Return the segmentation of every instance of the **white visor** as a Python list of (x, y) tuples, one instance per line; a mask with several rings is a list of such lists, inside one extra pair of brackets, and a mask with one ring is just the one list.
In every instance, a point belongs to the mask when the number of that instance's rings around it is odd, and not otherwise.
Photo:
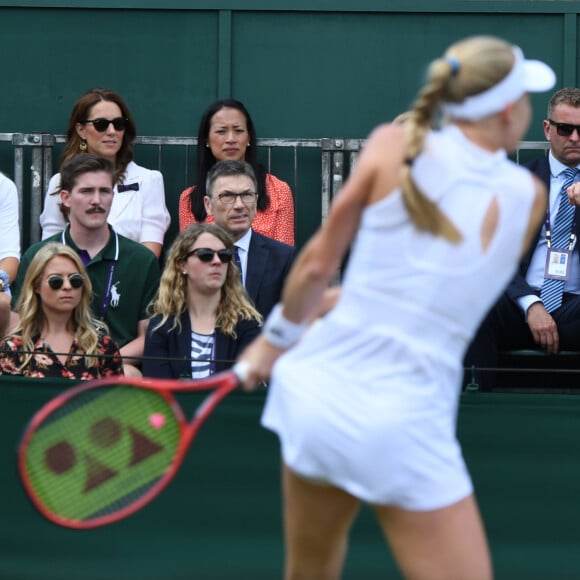
[(535, 60), (526, 60), (520, 48), (514, 45), (513, 50), (515, 60), (511, 71), (498, 83), (486, 91), (467, 97), (460, 103), (444, 102), (441, 107), (443, 114), (451, 118), (476, 121), (501, 111), (509, 104), (514, 102), (527, 92), (541, 92), (549, 90), (553, 87), (556, 81), (556, 76), (553, 70), (543, 62)]

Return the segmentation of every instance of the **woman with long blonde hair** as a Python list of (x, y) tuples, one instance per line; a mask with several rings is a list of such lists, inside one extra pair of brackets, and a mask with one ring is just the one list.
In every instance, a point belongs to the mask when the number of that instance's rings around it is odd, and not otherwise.
[[(556, 80), (553, 71), (542, 62), (525, 60), (520, 49), (495, 37), (472, 37), (456, 43), (430, 65), (427, 80), (402, 124), (382, 125), (373, 131), (347, 183), (334, 202), (325, 223), (304, 248), (287, 280), (282, 303), (272, 311), (259, 338), (241, 355), (250, 367), (246, 388), (271, 377), (262, 423), (280, 436), (282, 452), (287, 579), (339, 579), (346, 552), (348, 534), (362, 501), (371, 505), (405, 579), (490, 580), (492, 569), (486, 538), (469, 476), (455, 432), (465, 350), (481, 321), (513, 275), (519, 259), (545, 214), (546, 190), (541, 182), (506, 158), (526, 132), (531, 116), (529, 92), (550, 90)], [(352, 240), (353, 245), (340, 296), (334, 308), (320, 322), (308, 327), (307, 320), (320, 308), (327, 288)], [(440, 112), (447, 122), (441, 129), (435, 129)]]
[(240, 272), (234, 261), (234, 245), (224, 230), (215, 224), (195, 224), (182, 231), (172, 245), (167, 257), (158, 292), (150, 308), (152, 316), (146, 336), (142, 375), (162, 378), (201, 377), (229, 368), (245, 346), (257, 336), (263, 319), (251, 302), (242, 286)]
[(0, 374), (22, 375), (32, 377), (59, 377), (73, 379), (89, 379), (123, 373), (120, 353), (117, 345), (106, 332), (106, 327), (94, 318), (90, 307), (92, 296), (92, 287), (78, 254), (68, 246), (56, 242), (47, 244), (36, 253), (27, 270), (16, 306), (20, 318), (13, 331), (0, 342)]

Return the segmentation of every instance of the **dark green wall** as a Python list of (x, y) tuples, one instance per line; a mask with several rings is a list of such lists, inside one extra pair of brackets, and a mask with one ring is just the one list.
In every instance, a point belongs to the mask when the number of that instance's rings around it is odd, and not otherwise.
[[(255, 120), (259, 137), (313, 138), (328, 137), (365, 137), (374, 125), (395, 116), (410, 105), (428, 63), (457, 38), (482, 33), (503, 36), (520, 45), (527, 55), (547, 60), (558, 73), (558, 87), (578, 82), (578, 2), (556, 1), (414, 0), (334, 0), (222, 1), (153, 0), (15, 1), (0, 0), (0, 66), (3, 89), (0, 99), (0, 133), (33, 131), (63, 134), (73, 101), (85, 90), (98, 85), (110, 87), (122, 94), (133, 112), (140, 135), (194, 136), (201, 112), (214, 99), (231, 95), (245, 102)], [(319, 159), (314, 159), (306, 168), (295, 193), (300, 199), (297, 229), (301, 243), (320, 221)], [(177, 198), (184, 186), (183, 158), (168, 158), (163, 169), (169, 208), (176, 217)], [(541, 121), (547, 98), (534, 95), (535, 119), (527, 139), (542, 140)], [(11, 148), (1, 143), (0, 168), (10, 175), (12, 170)], [(274, 172), (292, 182), (292, 167), (284, 160), (274, 164)], [(156, 164), (156, 156), (143, 152), (137, 160), (149, 165)]]
[[(506, 37), (523, 48), (528, 55), (545, 59), (556, 69), (561, 85), (566, 75), (570, 84), (577, 80), (576, 34), (566, 34), (566, 22), (577, 25), (577, 13), (565, 14), (564, 9), (577, 10), (575, 2), (500, 2), (515, 12), (501, 13), (489, 9), (499, 2), (453, 2), (457, 12), (412, 10), (413, 2), (381, 2), (386, 5), (404, 4), (409, 10), (341, 11), (341, 2), (336, 1), (336, 11), (317, 11), (317, 0), (310, 1), (311, 10), (266, 11), (249, 8), (219, 11), (219, 0), (213, 10), (195, 9), (199, 2), (180, 2), (191, 9), (142, 9), (149, 5), (167, 6), (175, 3), (137, 1), (123, 3), (131, 8), (97, 8), (111, 3), (86, 1), (81, 4), (94, 8), (40, 8), (23, 6), (61, 6), (66, 2), (0, 2), (0, 59), (5, 87), (0, 110), (0, 132), (63, 132), (71, 105), (81, 92), (94, 85), (110, 86), (124, 95), (136, 117), (140, 135), (191, 135), (197, 127), (200, 113), (212, 99), (230, 94), (244, 101), (255, 118), (261, 137), (364, 137), (375, 124), (395, 116), (409, 105), (420, 83), (427, 63), (455, 39), (472, 34), (489, 33)], [(525, 11), (538, 3), (561, 9), (550, 14)], [(569, 42), (574, 44), (572, 62), (564, 62)], [(536, 125), (529, 138), (541, 138), (541, 129)], [(544, 106), (545, 97), (536, 97), (534, 103)], [(462, 12), (475, 4), (480, 12)]]
[[(0, 579), (9, 580), (270, 580), (281, 577), (283, 554), (281, 524), (278, 441), (274, 435), (258, 426), (264, 394), (233, 393), (217, 407), (200, 431), (174, 481), (160, 496), (138, 513), (112, 526), (79, 532), (55, 526), (41, 517), (27, 498), (16, 473), (16, 449), (25, 426), (36, 410), (71, 382), (0, 376), (0, 408), (4, 411), (0, 423)], [(580, 397), (573, 395), (478, 394), (464, 394), (460, 402), (458, 432), (489, 538), (497, 580), (570, 580), (580, 578), (580, 506), (579, 502), (580, 478)], [(363, 509), (352, 532), (344, 580), (401, 579), (369, 509)], [(195, 396), (186, 394), (179, 399), (190, 413)]]

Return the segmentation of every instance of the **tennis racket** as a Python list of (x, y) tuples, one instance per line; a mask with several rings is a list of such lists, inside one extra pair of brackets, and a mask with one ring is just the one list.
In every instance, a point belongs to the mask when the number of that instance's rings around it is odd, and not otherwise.
[[(34, 415), (25, 431), (18, 450), (18, 470), (25, 489), (37, 509), (49, 520), (59, 525), (77, 529), (88, 529), (113, 523), (134, 513), (150, 502), (167, 486), (178, 470), (193, 439), (205, 420), (218, 404), (245, 379), (248, 366), (244, 363), (238, 363), (230, 370), (202, 379), (190, 381), (137, 378), (119, 376), (91, 381), (68, 390), (51, 400)], [(189, 423), (172, 393), (211, 390), (199, 405)]]

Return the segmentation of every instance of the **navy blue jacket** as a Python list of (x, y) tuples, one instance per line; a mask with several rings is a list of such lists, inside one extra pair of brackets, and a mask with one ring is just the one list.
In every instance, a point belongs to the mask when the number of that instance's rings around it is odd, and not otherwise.
[[(189, 315), (187, 311), (181, 315), (181, 331), (177, 328), (169, 330), (173, 323), (173, 319), (169, 318), (162, 326), (152, 332), (153, 328), (160, 322), (161, 316), (155, 316), (150, 320), (146, 335), (142, 371), (144, 376), (148, 377), (173, 379), (191, 377), (191, 324)], [(216, 333), (215, 356), (216, 362), (216, 373), (230, 368), (244, 348), (259, 334), (260, 328), (256, 320), (239, 320), (236, 329), (237, 339), (225, 335), (217, 328)]]
[[(523, 296), (537, 293), (537, 291), (529, 286), (525, 279), (526, 274), (530, 265), (533, 254), (538, 244), (543, 222), (531, 242), (530, 246), (520, 262), (518, 272), (509, 284), (506, 290), (509, 297), (514, 301)], [(548, 151), (546, 154), (536, 158), (524, 165), (529, 169), (544, 182), (549, 193), (551, 177), (549, 162)], [(576, 206), (575, 215), (576, 227), (580, 228), (580, 206)], [(580, 259), (580, 244), (576, 243), (575, 250), (577, 258)]]
[(296, 251), (294, 247), (252, 231), (248, 254), (245, 286), (248, 294), (257, 309), (265, 319), (273, 308), (280, 300), (285, 281), (296, 256)]

